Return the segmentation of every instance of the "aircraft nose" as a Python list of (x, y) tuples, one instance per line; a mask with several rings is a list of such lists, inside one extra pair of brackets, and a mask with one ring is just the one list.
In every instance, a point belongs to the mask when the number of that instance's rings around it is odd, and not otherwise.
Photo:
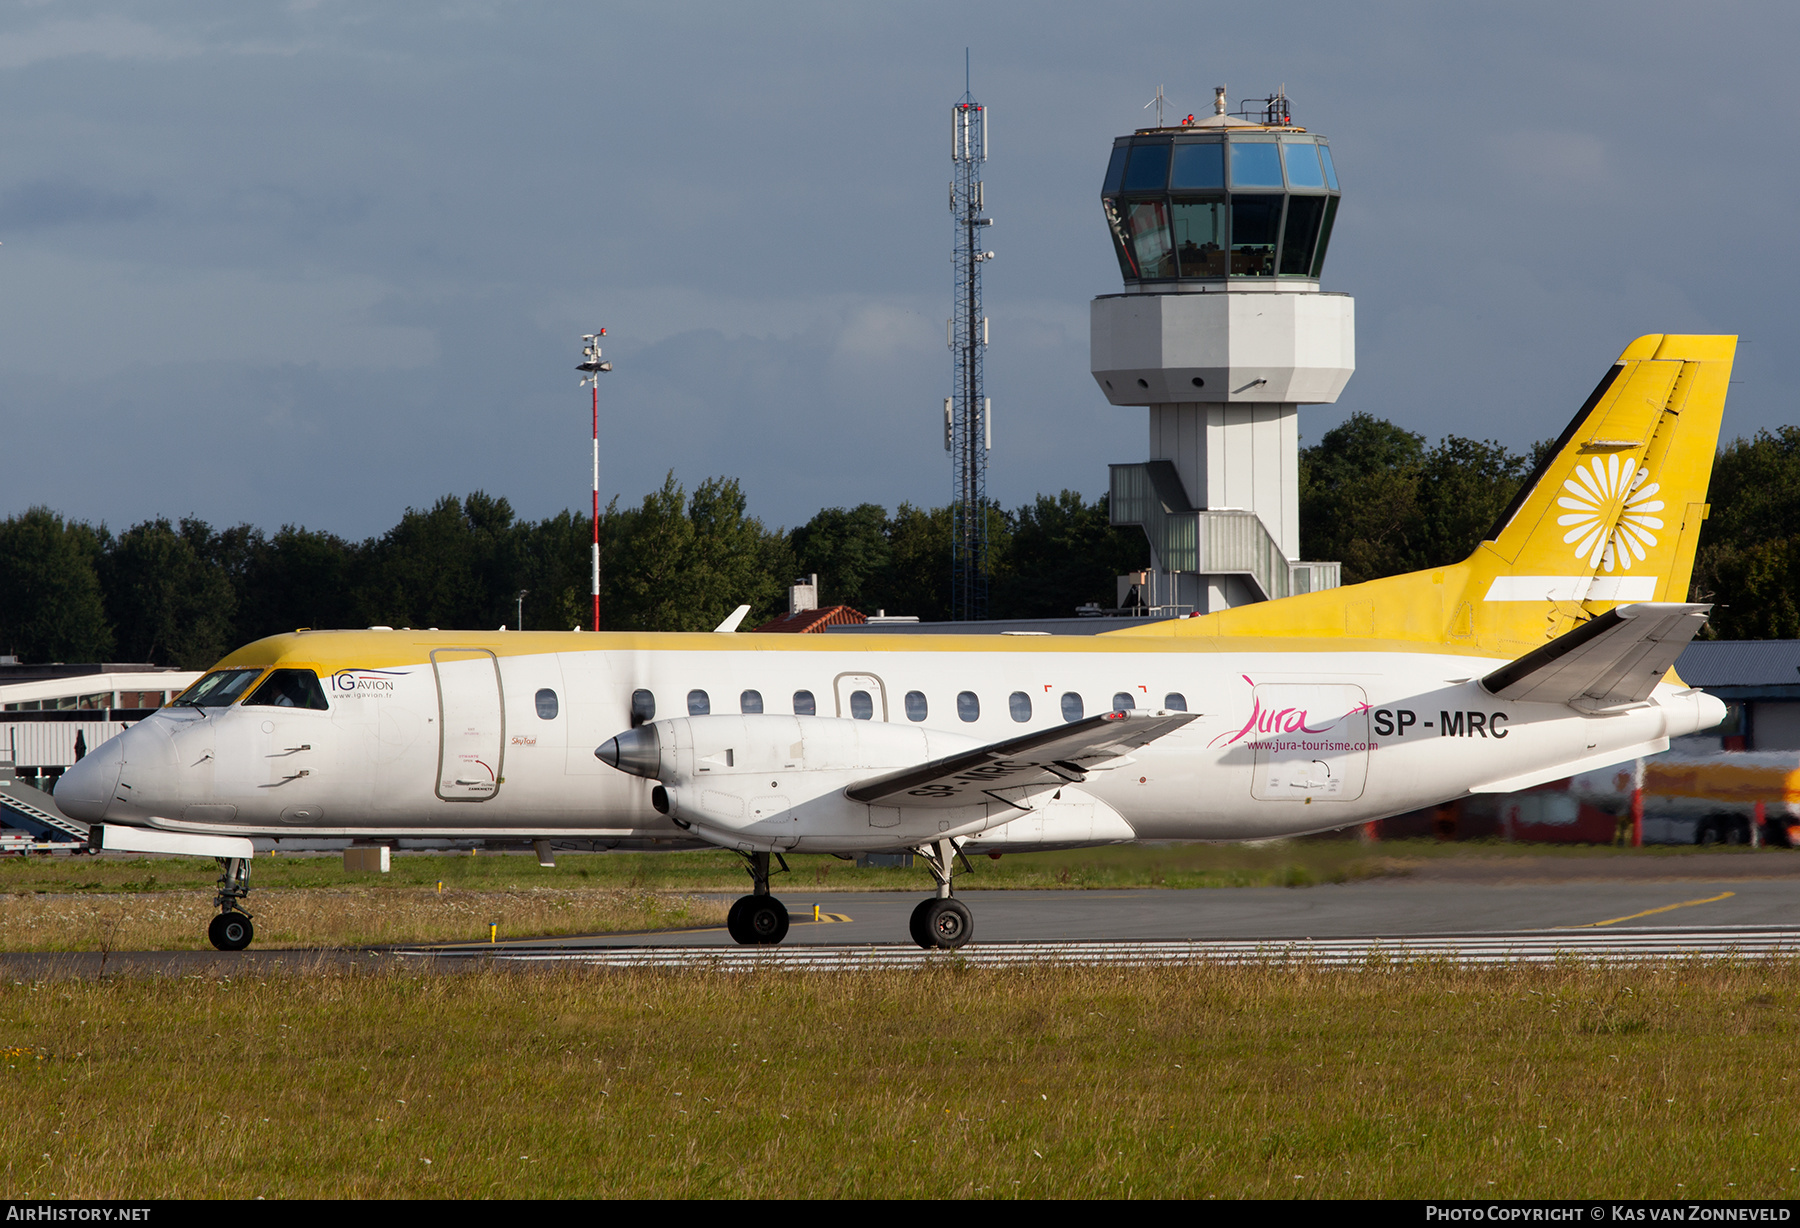
[(124, 763), (123, 741), (125, 734), (120, 734), (106, 741), (64, 772), (55, 784), (53, 795), (58, 808), (72, 818), (91, 823), (101, 821), (114, 798)]

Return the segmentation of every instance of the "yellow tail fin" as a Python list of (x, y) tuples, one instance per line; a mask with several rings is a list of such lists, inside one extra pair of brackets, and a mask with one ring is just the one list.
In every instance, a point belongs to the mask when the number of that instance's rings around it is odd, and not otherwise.
[(1686, 600), (1736, 342), (1735, 336), (1651, 335), (1627, 346), (1488, 536), (1463, 563), (1112, 634), (1374, 638), (1456, 646), (1514, 657), (1621, 603)]

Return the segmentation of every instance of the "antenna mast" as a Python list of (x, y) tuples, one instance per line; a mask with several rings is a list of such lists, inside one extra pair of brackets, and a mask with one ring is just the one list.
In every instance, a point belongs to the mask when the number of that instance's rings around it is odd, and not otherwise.
[(945, 401), (945, 448), (951, 453), (956, 491), (953, 504), (951, 620), (982, 620), (988, 613), (988, 505), (986, 486), (988, 453), (992, 444), (991, 403), (984, 393), (983, 359), (988, 340), (988, 321), (982, 314), (981, 269), (995, 254), (984, 249), (983, 229), (993, 221), (984, 215), (981, 166), (987, 157), (987, 110), (970, 93), (967, 51), (965, 55), (965, 95), (953, 108), (953, 161), (956, 175), (950, 186), (950, 207), (956, 229), (954, 313), (947, 326), (947, 342), (954, 355), (955, 393)]

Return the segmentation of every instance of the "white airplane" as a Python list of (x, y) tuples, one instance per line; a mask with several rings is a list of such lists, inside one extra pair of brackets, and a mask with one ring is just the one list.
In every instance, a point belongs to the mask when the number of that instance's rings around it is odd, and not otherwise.
[(1492, 532), (1461, 564), (1090, 637), (796, 636), (743, 634), (303, 631), (266, 638), (230, 654), (171, 705), (95, 749), (60, 779), (57, 805), (93, 825), (93, 848), (215, 855), (224, 866), (210, 938), (220, 949), (242, 949), (254, 932), (245, 907), (253, 838), (470, 839), (553, 848), (731, 848), (744, 856), (754, 887), (732, 907), (729, 930), (740, 943), (781, 942), (789, 916), (770, 890), (771, 861), (794, 852), (917, 851), (939, 886), (913, 913), (912, 938), (927, 948), (969, 941), (974, 919), (952, 890), (959, 855), (1150, 840), (1243, 840), (1336, 829), (1474, 793), (1509, 791), (1660, 751), (1672, 737), (1718, 725), (1724, 704), (1681, 683), (1670, 667), (1709, 609), (1685, 602), (1736, 338), (1648, 336), (1627, 347)]

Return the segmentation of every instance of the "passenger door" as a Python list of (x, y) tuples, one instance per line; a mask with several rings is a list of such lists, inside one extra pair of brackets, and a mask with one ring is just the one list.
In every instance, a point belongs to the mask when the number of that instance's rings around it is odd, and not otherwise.
[(481, 802), (495, 796), (503, 780), (505, 739), (504, 707), (498, 663), (493, 651), (477, 649), (438, 649), (431, 653), (439, 700), (440, 758), (436, 795), (444, 801)]

